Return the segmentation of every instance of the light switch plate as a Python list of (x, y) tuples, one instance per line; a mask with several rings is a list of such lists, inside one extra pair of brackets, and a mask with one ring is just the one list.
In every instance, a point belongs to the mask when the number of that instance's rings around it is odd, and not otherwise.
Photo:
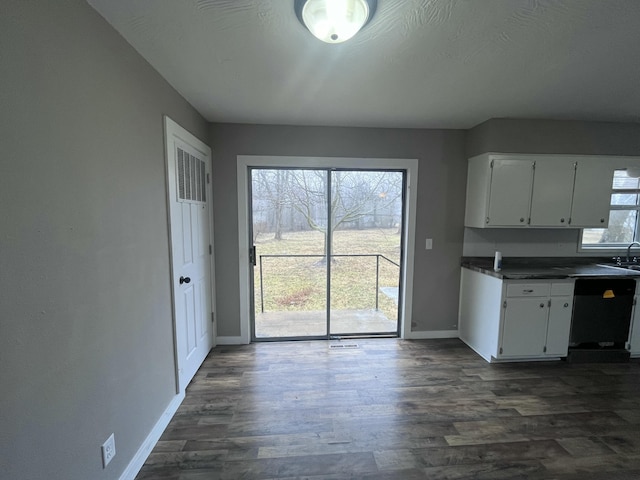
[(426, 240), (425, 249), (430, 250), (433, 248), (433, 240), (431, 238), (427, 238)]

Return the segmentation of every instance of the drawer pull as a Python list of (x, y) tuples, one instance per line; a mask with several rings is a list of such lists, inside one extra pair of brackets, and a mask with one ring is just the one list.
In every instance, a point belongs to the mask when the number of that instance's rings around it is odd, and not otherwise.
[(532, 293), (535, 291), (532, 289), (525, 289), (521, 292), (526, 293)]

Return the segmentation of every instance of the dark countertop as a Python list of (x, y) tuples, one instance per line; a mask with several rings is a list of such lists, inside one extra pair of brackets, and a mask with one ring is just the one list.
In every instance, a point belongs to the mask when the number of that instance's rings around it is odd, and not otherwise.
[(496, 272), (493, 268), (493, 257), (463, 257), (460, 266), (501, 279), (556, 279), (579, 278), (605, 278), (640, 277), (640, 271), (615, 267), (610, 258), (588, 257), (503, 257), (501, 270)]

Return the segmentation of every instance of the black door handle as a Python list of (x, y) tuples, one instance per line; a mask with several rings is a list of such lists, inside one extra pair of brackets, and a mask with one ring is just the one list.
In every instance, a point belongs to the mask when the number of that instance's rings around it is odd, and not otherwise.
[(181, 276), (179, 280), (180, 285), (182, 285), (184, 283), (190, 283), (191, 280), (190, 277), (187, 277)]

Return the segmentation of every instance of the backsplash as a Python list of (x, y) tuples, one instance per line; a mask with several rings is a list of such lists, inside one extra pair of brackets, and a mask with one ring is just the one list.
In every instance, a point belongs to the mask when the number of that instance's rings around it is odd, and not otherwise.
[(496, 250), (502, 252), (503, 257), (514, 256), (522, 257), (537, 256), (555, 257), (560, 256), (566, 257), (577, 256), (594, 256), (594, 253), (578, 253), (578, 241), (581, 229), (491, 229), (464, 228), (463, 256), (493, 256)]

